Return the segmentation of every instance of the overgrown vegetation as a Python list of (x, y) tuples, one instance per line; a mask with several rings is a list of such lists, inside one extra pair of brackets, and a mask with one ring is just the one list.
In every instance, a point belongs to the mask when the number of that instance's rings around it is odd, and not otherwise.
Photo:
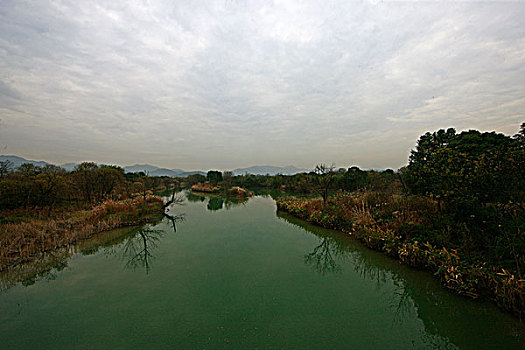
[[(494, 299), (504, 308), (521, 315), (525, 310), (524, 280), (525, 264), (525, 122), (519, 133), (513, 137), (491, 132), (482, 133), (474, 130), (458, 133), (453, 128), (423, 135), (412, 152), (407, 166), (397, 171), (363, 171), (356, 167), (336, 170), (324, 165), (319, 165), (313, 173), (290, 176), (256, 176), (250, 175), (235, 177), (232, 181), (247, 187), (265, 187), (309, 195), (304, 197), (282, 195), (278, 200), (278, 208), (298, 217), (324, 227), (338, 229), (351, 233), (369, 247), (383, 251), (409, 265), (431, 270), (443, 280), (444, 285), (460, 293), (471, 296), (485, 295)], [(322, 196), (320, 201), (315, 195)]]
[(52, 165), (38, 167), (31, 164), (24, 164), (15, 170), (8, 162), (1, 162), (0, 185), (0, 270), (14, 264), (26, 261), (37, 255), (89, 237), (99, 232), (118, 227), (142, 224), (153, 220), (163, 213), (163, 200), (153, 195), (153, 190), (163, 190), (170, 189), (177, 185), (176, 180), (169, 178), (150, 177), (143, 173), (124, 174), (123, 169), (115, 166), (98, 165), (94, 163), (81, 163), (72, 173)]
[(89, 210), (82, 210), (69, 213), (65, 212), (60, 216), (55, 216), (54, 218), (38, 219), (27, 222), (4, 224), (0, 226), (0, 271), (11, 265), (28, 261), (36, 256), (77, 242), (90, 237), (100, 232), (126, 226), (133, 226), (155, 221), (162, 217), (162, 210), (163, 202), (160, 197), (148, 196), (145, 201), (140, 197), (119, 201), (107, 200)]
[[(272, 176), (250, 175), (233, 176), (232, 172), (209, 171), (207, 176), (191, 175), (182, 181), (186, 187), (234, 188), (238, 192), (244, 188), (269, 190), (277, 199), (278, 208), (300, 218), (324, 227), (337, 229), (350, 233), (369, 247), (383, 251), (409, 265), (433, 271), (442, 280), (444, 285), (462, 294), (474, 297), (482, 295), (495, 299), (500, 306), (521, 316), (525, 311), (524, 279), (525, 267), (525, 122), (519, 133), (512, 137), (492, 132), (441, 130), (421, 136), (410, 156), (408, 165), (398, 170), (367, 171), (354, 167), (340, 170), (320, 163), (311, 173)], [(125, 174), (121, 168), (84, 163), (70, 173), (53, 166), (41, 168), (26, 164), (15, 170), (3, 162), (0, 166), (0, 209), (2, 224), (0, 231), (0, 266), (24, 259), (35, 251), (45, 251), (68, 243), (94, 231), (116, 226), (130, 213), (135, 213), (146, 203), (158, 203), (158, 199), (151, 197), (152, 189), (171, 189), (179, 183), (178, 179), (150, 177), (143, 173)], [(210, 204), (210, 210), (222, 207), (222, 202), (217, 200)], [(62, 232), (64, 237), (53, 234), (53, 230)], [(128, 222), (133, 222), (138, 216), (130, 216)]]

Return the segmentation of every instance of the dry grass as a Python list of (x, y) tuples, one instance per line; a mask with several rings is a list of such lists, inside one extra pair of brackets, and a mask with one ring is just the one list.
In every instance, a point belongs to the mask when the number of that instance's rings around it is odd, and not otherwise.
[(138, 225), (151, 219), (151, 216), (161, 214), (163, 201), (160, 197), (148, 196), (145, 201), (141, 197), (120, 201), (109, 200), (89, 210), (83, 210), (67, 214), (60, 218), (51, 219), (0, 225), (0, 271), (12, 265), (28, 261), (35, 255), (60, 248), (90, 237), (97, 233), (124, 226)]

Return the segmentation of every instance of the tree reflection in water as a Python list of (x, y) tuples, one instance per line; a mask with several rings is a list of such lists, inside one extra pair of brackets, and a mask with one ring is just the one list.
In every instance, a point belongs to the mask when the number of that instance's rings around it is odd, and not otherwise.
[[(151, 264), (154, 259), (153, 251), (158, 247), (158, 243), (162, 237), (166, 234), (166, 231), (147, 227), (138, 230), (137, 234), (125, 241), (122, 251), (122, 256), (126, 261), (125, 268), (136, 270), (137, 267), (143, 267), (148, 274), (151, 268)], [(184, 220), (184, 214), (173, 215), (167, 214), (163, 215), (171, 222), (174, 233), (177, 233), (176, 223)]]
[(147, 273), (149, 272), (151, 261), (154, 257), (150, 251), (157, 247), (157, 244), (163, 234), (163, 230), (155, 230), (146, 228), (138, 231), (137, 235), (127, 240), (124, 244), (122, 256), (127, 260), (125, 267), (135, 269), (138, 267), (144, 267)]
[[(280, 218), (313, 234), (320, 239), (320, 243), (309, 253), (305, 254), (305, 263), (314, 267), (317, 272), (323, 276), (335, 273), (340, 274), (343, 270), (343, 266), (353, 266), (355, 272), (364, 280), (368, 280), (375, 281), (378, 289), (382, 288), (391, 281), (394, 287), (390, 304), (394, 314), (393, 323), (399, 322), (413, 313), (413, 302), (409, 291), (402, 277), (377, 264), (369, 255), (363, 254), (356, 250), (356, 248), (348, 242), (349, 237), (345, 237), (340, 233), (305, 224), (301, 221), (282, 213), (277, 213)], [(345, 263), (350, 260), (350, 264)]]
[(175, 215), (172, 215), (165, 213), (164, 212), (164, 216), (171, 222), (174, 233), (178, 232), (177, 231), (176, 224), (177, 222), (181, 222), (185, 220), (185, 215), (184, 213)]
[(207, 205), (207, 209), (211, 211), (214, 211), (219, 210), (223, 208), (224, 200), (221, 198), (211, 197), (213, 198), (210, 198)]
[(207, 209), (211, 211), (217, 211), (223, 209), (228, 210), (232, 208), (246, 203), (249, 199), (249, 197), (231, 197), (215, 193), (199, 193), (195, 194), (190, 191), (184, 191), (186, 198), (189, 202), (203, 202), (207, 199), (208, 200), (206, 204)]
[(344, 258), (345, 254), (344, 250), (338, 249), (341, 247), (337, 247), (337, 242), (327, 237), (324, 237), (318, 246), (315, 247), (311, 253), (305, 255), (305, 263), (308, 264), (313, 265), (317, 272), (323, 275), (331, 273), (340, 273), (342, 270), (341, 266), (335, 260), (340, 257)]
[(205, 197), (202, 195), (197, 195), (193, 193), (190, 191), (185, 191), (184, 193), (186, 197), (186, 199), (190, 202), (203, 202), (205, 201)]

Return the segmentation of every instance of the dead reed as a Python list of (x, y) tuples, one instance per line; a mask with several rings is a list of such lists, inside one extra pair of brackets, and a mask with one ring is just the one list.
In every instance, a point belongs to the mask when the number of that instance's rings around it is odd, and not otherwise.
[(34, 256), (45, 252), (52, 251), (90, 237), (100, 232), (120, 227), (138, 225), (151, 221), (154, 217), (162, 214), (162, 198), (155, 196), (147, 196), (146, 198), (138, 197), (121, 201), (108, 200), (88, 210), (83, 210), (68, 214), (61, 218), (42, 220), (35, 220), (27, 222), (4, 224), (0, 225), (0, 271), (4, 270), (13, 265), (28, 261)]

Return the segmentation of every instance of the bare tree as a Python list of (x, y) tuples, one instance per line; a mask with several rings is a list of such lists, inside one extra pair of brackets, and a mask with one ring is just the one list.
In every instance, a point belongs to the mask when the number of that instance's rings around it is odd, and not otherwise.
[(2, 178), (6, 176), (13, 170), (13, 164), (11, 161), (7, 160), (3, 161), (0, 161), (0, 178)]
[(323, 200), (323, 204), (326, 205), (330, 189), (332, 189), (336, 179), (336, 174), (334, 171), (335, 165), (328, 166), (325, 164), (317, 164), (314, 170), (314, 174), (310, 175), (311, 182), (313, 186), (314, 191), (318, 193), (322, 196)]

